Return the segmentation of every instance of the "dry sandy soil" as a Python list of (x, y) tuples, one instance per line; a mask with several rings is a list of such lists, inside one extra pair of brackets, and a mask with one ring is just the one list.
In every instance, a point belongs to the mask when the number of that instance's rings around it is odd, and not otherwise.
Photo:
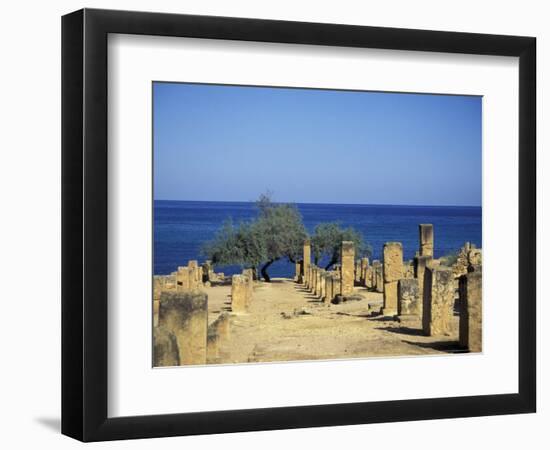
[[(382, 301), (382, 294), (369, 291), (362, 287), (355, 287), (355, 293), (362, 296), (363, 300), (327, 306), (301, 286), (288, 279), (274, 279), (271, 283), (255, 282), (252, 304), (247, 314), (231, 315), (230, 337), (219, 341), (219, 356), (209, 358), (209, 363), (236, 363), (305, 360), (435, 354), (460, 352), (458, 345), (458, 315), (454, 317), (454, 333), (450, 336), (436, 338), (423, 336), (420, 322), (402, 323), (378, 314)], [(213, 322), (222, 312), (231, 313), (231, 285), (215, 285), (203, 289), (208, 293), (209, 311), (209, 322)]]

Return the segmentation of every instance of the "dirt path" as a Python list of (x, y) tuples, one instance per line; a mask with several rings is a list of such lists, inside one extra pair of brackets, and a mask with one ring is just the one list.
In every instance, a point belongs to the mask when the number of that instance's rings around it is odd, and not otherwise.
[[(420, 321), (404, 326), (393, 320), (380, 316), (372, 316), (382, 303), (382, 294), (371, 292), (361, 287), (356, 287), (355, 292), (364, 296), (363, 300), (327, 306), (301, 286), (288, 279), (275, 279), (271, 283), (255, 282), (253, 300), (248, 314), (231, 316), (231, 337), (220, 342), (219, 355), (212, 363), (235, 363), (350, 358), (375, 356), (416, 355), (453, 352), (457, 351), (457, 333), (443, 339), (422, 336)], [(205, 288), (209, 297), (209, 322), (213, 321), (223, 311), (231, 312), (230, 285)], [(458, 317), (455, 317), (455, 329), (458, 330)]]

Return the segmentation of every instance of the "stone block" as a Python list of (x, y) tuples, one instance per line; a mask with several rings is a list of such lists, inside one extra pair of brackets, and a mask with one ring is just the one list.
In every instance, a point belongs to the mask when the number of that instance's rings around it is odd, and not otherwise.
[(176, 278), (176, 290), (179, 291), (186, 291), (190, 290), (190, 281), (189, 268), (187, 267), (178, 267), (178, 271), (177, 271), (175, 276)]
[(369, 266), (369, 259), (365, 257), (360, 260), (360, 284), (367, 287), (368, 274)]
[(179, 361), (181, 365), (205, 364), (206, 360), (207, 331), (208, 323), (208, 296), (203, 292), (195, 291), (197, 292), (162, 292), (159, 307), (159, 327), (163, 327), (174, 335), (178, 346)]
[(452, 323), (455, 289), (454, 278), (451, 268), (443, 267), (432, 268), (428, 267), (425, 271), (423, 299), (422, 323), (424, 334), (428, 336), (449, 336), (452, 332)]
[(403, 253), (402, 244), (399, 242), (386, 242), (383, 248), (383, 274), (385, 283), (395, 282), (402, 278), (403, 270)]
[(386, 316), (393, 316), (397, 315), (398, 311), (398, 281), (394, 281), (390, 282), (384, 282), (383, 298), (384, 300), (382, 313)]
[(411, 278), (400, 279), (398, 283), (398, 315), (412, 315), (421, 316), (422, 307), (421, 303), (422, 303), (419, 293), (419, 286), (418, 279)]
[(353, 293), (354, 284), (355, 260), (355, 254), (354, 243), (351, 241), (343, 241), (341, 245), (341, 285), (342, 295), (349, 295)]
[(247, 277), (243, 275), (232, 275), (231, 296), (231, 306), (232, 312), (236, 314), (240, 314), (247, 313), (248, 309), (249, 286)]
[(459, 277), (459, 300), (460, 310), (459, 333), (459, 342), (462, 347), (472, 352), (482, 352), (482, 275), (481, 271), (475, 271)]
[(304, 241), (303, 250), (303, 268), (304, 274), (308, 274), (311, 262), (311, 242), (308, 238)]
[(429, 256), (433, 257), (434, 239), (433, 224), (419, 224), (419, 256)]

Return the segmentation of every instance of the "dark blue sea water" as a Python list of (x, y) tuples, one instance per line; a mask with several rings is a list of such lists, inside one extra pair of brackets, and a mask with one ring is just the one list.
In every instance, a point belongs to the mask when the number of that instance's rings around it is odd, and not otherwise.
[[(383, 243), (390, 241), (399, 241), (403, 244), (405, 260), (412, 259), (418, 248), (418, 223), (432, 223), (434, 227), (435, 243), (434, 256), (439, 257), (457, 250), (468, 240), (481, 248), (482, 230), (481, 207), (412, 206), (315, 204), (297, 204), (307, 230), (311, 233), (316, 225), (321, 222), (338, 221), (345, 227), (352, 226), (363, 234), (365, 240), (371, 244), (373, 251), (371, 259), (381, 259)], [(189, 259), (206, 260), (205, 256), (200, 254), (201, 245), (213, 237), (226, 218), (231, 217), (234, 223), (254, 218), (257, 213), (254, 203), (244, 202), (216, 202), (168, 201), (156, 200), (154, 204), (154, 274), (167, 274), (186, 264)], [(294, 268), (292, 264), (279, 260), (270, 267), (269, 272), (272, 276), (293, 276)], [(222, 271), (227, 274), (240, 273), (241, 267), (216, 267), (216, 271)]]

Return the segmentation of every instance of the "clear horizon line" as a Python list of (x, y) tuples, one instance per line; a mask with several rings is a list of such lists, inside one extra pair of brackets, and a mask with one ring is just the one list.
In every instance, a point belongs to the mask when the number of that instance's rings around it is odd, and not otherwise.
[[(365, 206), (399, 206), (422, 207), (455, 207), (478, 208), (482, 208), (482, 205), (463, 205), (457, 204), (453, 205), (447, 204), (448, 205), (434, 204), (410, 204), (388, 203), (349, 203), (327, 202), (315, 202), (281, 201), (272, 201), (276, 204), (307, 204), (330, 205), (342, 205)], [(175, 199), (153, 199), (153, 201), (197, 202), (206, 202), (229, 203), (255, 203), (256, 200), (197, 200)]]

